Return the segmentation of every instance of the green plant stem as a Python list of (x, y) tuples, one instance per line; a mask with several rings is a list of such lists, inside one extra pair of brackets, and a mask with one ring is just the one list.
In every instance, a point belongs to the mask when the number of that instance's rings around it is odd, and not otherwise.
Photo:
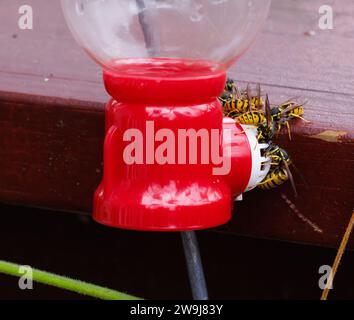
[[(139, 300), (141, 299), (118, 291), (77, 280), (47, 272), (38, 270), (36, 269), (32, 269), (33, 273), (32, 272), (33, 281), (63, 289), (77, 293), (82, 295), (86, 295), (92, 297), (105, 300)], [(0, 273), (18, 277), (24, 276), (19, 271), (20, 265), (0, 260)]]

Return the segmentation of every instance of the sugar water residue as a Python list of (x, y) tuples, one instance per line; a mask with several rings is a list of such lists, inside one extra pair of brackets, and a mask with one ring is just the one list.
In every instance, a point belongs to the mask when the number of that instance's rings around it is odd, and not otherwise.
[(177, 59), (159, 58), (148, 58), (144, 59), (124, 59), (116, 60), (109, 65), (109, 69), (119, 75), (125, 76), (155, 78), (174, 78), (197, 77), (203, 77), (217, 73), (222, 69), (221, 65), (215, 62), (200, 60)]

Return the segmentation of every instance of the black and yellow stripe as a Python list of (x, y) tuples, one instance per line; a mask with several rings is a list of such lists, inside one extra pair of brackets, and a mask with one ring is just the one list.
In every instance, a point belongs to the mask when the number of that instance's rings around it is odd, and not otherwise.
[(260, 112), (255, 111), (251, 111), (240, 115), (240, 116), (237, 117), (237, 121), (242, 124), (249, 125), (258, 125), (262, 123), (266, 120), (264, 114)]
[(292, 110), (291, 111), (289, 114), (289, 116), (294, 117), (300, 117), (298, 116), (302, 117), (304, 114), (304, 108), (302, 106), (298, 106), (300, 107), (297, 107)]
[(246, 112), (250, 110), (250, 104), (249, 100), (245, 99), (236, 99), (230, 98), (232, 99), (225, 100), (221, 100), (222, 105), (224, 110), (224, 114), (227, 115), (237, 115)]
[(285, 169), (278, 169), (269, 173), (263, 181), (257, 187), (263, 190), (270, 190), (275, 188), (283, 184), (290, 179)]
[(290, 158), (287, 152), (283, 149), (272, 143), (266, 151), (266, 156), (270, 158), (271, 160), (271, 168), (278, 168), (285, 162), (289, 167), (292, 163)]

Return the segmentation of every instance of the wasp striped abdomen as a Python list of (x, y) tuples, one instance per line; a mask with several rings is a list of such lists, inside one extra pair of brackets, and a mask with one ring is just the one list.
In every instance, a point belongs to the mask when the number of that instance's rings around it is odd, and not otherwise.
[(278, 169), (269, 173), (264, 180), (264, 181), (259, 184), (258, 187), (259, 188), (263, 190), (270, 190), (275, 188), (283, 184), (287, 181), (288, 181), (289, 177), (285, 169)]
[(260, 112), (252, 111), (250, 112), (248, 112), (244, 113), (237, 117), (237, 121), (242, 124), (249, 125), (259, 125), (265, 121), (266, 120), (264, 114)]
[(248, 100), (244, 99), (238, 99), (230, 98), (232, 99), (225, 100), (221, 100), (222, 105), (224, 110), (224, 114), (228, 116), (232, 116), (233, 115), (235, 116), (239, 114), (244, 113), (250, 110), (250, 103)]

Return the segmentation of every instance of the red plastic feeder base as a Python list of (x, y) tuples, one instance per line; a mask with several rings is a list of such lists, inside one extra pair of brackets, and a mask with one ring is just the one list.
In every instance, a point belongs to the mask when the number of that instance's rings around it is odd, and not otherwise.
[[(105, 72), (104, 77), (106, 89), (113, 98), (106, 106), (106, 136), (104, 146), (104, 172), (103, 181), (95, 193), (93, 218), (99, 223), (116, 228), (151, 231), (182, 231), (204, 229), (218, 226), (226, 223), (231, 217), (233, 194), (225, 173), (219, 174), (223, 164), (217, 156), (223, 155), (223, 119), (221, 106), (216, 97), (222, 92), (227, 77), (224, 72), (213, 73), (197, 78), (174, 77), (168, 78), (145, 77)], [(248, 181), (251, 163), (248, 159), (239, 187), (244, 188)], [(246, 138), (240, 133), (240, 139)]]

